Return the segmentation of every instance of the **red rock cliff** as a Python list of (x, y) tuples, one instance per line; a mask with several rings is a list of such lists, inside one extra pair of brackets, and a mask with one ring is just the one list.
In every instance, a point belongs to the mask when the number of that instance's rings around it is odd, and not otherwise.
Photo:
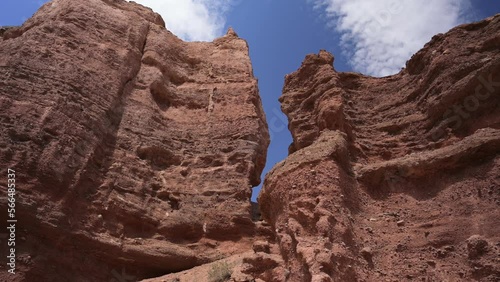
[(281, 99), (282, 110), (288, 117), (293, 140), (288, 158), (274, 167), (267, 175), (259, 200), (264, 217), (273, 227), (288, 276), (273, 277), (277, 281), (500, 281), (500, 119), (500, 14), (480, 22), (459, 26), (444, 34), (437, 35), (408, 61), (406, 67), (398, 74), (381, 78), (374, 78), (355, 73), (340, 73), (333, 68), (333, 56), (325, 51), (307, 56), (299, 69), (286, 77)]
[[(118, 0), (55, 0), (46, 4), (21, 27), (3, 29), (0, 44), (0, 117), (1, 124), (0, 155), (2, 166), (15, 169), (17, 181), (18, 250), (17, 281), (108, 281), (123, 273), (137, 279), (183, 270), (251, 248), (251, 236), (257, 236), (250, 203), (251, 187), (259, 184), (269, 141), (267, 126), (249, 56), (247, 43), (232, 32), (209, 43), (199, 42), (185, 43), (167, 31), (160, 16), (137, 4)], [(0, 210), (6, 211), (6, 198), (2, 192)], [(11, 279), (5, 270), (0, 272), (0, 280)], [(1, 173), (0, 182), (7, 183), (6, 173)], [(5, 260), (6, 252), (2, 246), (0, 254)]]
[[(225, 268), (215, 260), (223, 259), (232, 269), (229, 275), (233, 281), (494, 281), (500, 280), (500, 208), (500, 16), (458, 27), (436, 36), (408, 62), (400, 73), (383, 79), (334, 71), (332, 55), (325, 51), (307, 56), (299, 70), (286, 77), (281, 101), (293, 138), (289, 157), (269, 171), (259, 200), (265, 221), (252, 221), (250, 200), (251, 187), (257, 185), (264, 165), (269, 136), (246, 44), (233, 31), (209, 43), (185, 43), (166, 30), (161, 17), (140, 5), (119, 0), (55, 0), (46, 4), (21, 27), (0, 28), (0, 161), (17, 172), (17, 275), (13, 280), (1, 263), (0, 281), (134, 281), (145, 278), (149, 281), (208, 281), (213, 270)], [(0, 210), (7, 210), (5, 194), (1, 194)], [(0, 183), (7, 183), (7, 174), (1, 174)], [(7, 257), (6, 248), (0, 248), (0, 256)]]

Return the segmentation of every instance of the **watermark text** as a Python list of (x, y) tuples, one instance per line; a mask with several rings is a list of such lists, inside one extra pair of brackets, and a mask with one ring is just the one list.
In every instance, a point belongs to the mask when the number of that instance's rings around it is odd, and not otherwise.
[(8, 272), (15, 275), (16, 267), (16, 222), (17, 224), (16, 215), (15, 205), (16, 185), (16, 172), (12, 169), (9, 168), (7, 172), (8, 189), (7, 190), (7, 205), (8, 207), (7, 214), (8, 212), (7, 227), (8, 234), (7, 239), (8, 253), (7, 260)]

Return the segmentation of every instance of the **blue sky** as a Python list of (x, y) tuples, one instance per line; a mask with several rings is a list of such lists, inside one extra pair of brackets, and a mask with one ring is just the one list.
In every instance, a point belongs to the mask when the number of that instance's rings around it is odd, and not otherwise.
[[(224, 34), (228, 27), (232, 26), (239, 35), (248, 41), (255, 75), (259, 80), (260, 92), (266, 113), (272, 140), (268, 153), (268, 161), (263, 175), (277, 163), (286, 157), (291, 139), (286, 123), (286, 118), (281, 112), (278, 98), (281, 94), (285, 75), (294, 71), (299, 67), (306, 54), (315, 53), (324, 48), (335, 55), (335, 68), (339, 71), (355, 71), (376, 76), (382, 76), (396, 73), (413, 54), (421, 48), (436, 33), (445, 32), (455, 25), (482, 19), (500, 12), (500, 1), (436, 0), (296, 0), (135, 0), (152, 8), (163, 16), (167, 26), (173, 33), (188, 41), (209, 41)], [(2, 0), (0, 7), (0, 26), (9, 25), (20, 25), (36, 11), (46, 1), (40, 0)], [(256, 187), (252, 198), (254, 201), (260, 188)]]

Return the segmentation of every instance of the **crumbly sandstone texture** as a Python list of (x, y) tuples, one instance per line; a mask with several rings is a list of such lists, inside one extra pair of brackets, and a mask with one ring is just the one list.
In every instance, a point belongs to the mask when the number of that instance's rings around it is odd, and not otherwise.
[(256, 239), (251, 252), (227, 258), (207, 265), (149, 280), (153, 282), (168, 281), (211, 281), (207, 274), (223, 265), (232, 265), (231, 281), (349, 282), (354, 281), (500, 281), (500, 107), (500, 15), (477, 23), (460, 26), (445, 34), (436, 35), (424, 48), (415, 54), (399, 74), (382, 78), (374, 78), (355, 73), (340, 73), (333, 68), (334, 57), (324, 50), (307, 56), (298, 71), (286, 76), (281, 101), (283, 111), (288, 117), (293, 140), (288, 157), (268, 173), (258, 201), (265, 223), (271, 225), (274, 234), (267, 243)]
[[(143, 6), (120, 0), (54, 0), (46, 4), (21, 27), (0, 27), (0, 162), (16, 170), (17, 188), (17, 277), (8, 276), (5, 262), (0, 265), (0, 281), (225, 281), (244, 282), (375, 281), (500, 281), (500, 15), (472, 24), (463, 25), (436, 36), (409, 60), (405, 68), (396, 75), (380, 78), (334, 71), (334, 57), (326, 51), (308, 55), (298, 71), (286, 76), (281, 102), (293, 139), (288, 156), (268, 173), (259, 199), (260, 211), (250, 201), (251, 187), (259, 184), (270, 138), (246, 44), (231, 28), (226, 35), (211, 42), (183, 42), (168, 31), (161, 17)], [(5, 194), (0, 195), (0, 210), (7, 210)], [(0, 175), (0, 183), (7, 183), (6, 173)], [(0, 248), (0, 257), (7, 257), (6, 248)]]
[[(211, 42), (183, 42), (168, 31), (159, 15), (140, 5), (118, 0), (55, 0), (47, 3), (21, 27), (3, 28), (0, 43), (0, 159), (3, 168), (9, 167), (17, 171), (17, 275), (13, 278), (7, 274), (5, 262), (0, 267), (0, 281), (103, 281), (146, 278), (183, 270), (251, 249), (253, 238), (261, 235), (252, 218), (251, 188), (259, 184), (269, 141), (267, 126), (249, 56), (248, 44), (233, 31)], [(7, 211), (6, 194), (2, 193), (0, 210)], [(8, 254), (3, 246), (0, 251), (3, 262)], [(1, 173), (0, 182), (6, 184), (6, 173)]]
[(408, 61), (405, 68), (398, 74), (381, 78), (368, 77), (357, 73), (338, 73), (333, 67), (334, 56), (325, 51), (308, 55), (296, 72), (286, 76), (281, 103), (283, 112), (287, 115), (293, 142), (289, 148), (290, 155), (268, 173), (259, 200), (262, 215), (273, 227), (281, 255), (289, 272), (288, 277), (275, 277), (275, 281), (500, 281), (500, 14), (479, 22), (456, 27), (445, 34), (438, 34)]

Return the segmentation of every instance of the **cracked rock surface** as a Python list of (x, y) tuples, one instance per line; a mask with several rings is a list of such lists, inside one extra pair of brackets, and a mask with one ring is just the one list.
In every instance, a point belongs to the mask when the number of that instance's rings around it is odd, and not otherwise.
[(281, 102), (283, 112), (287, 115), (293, 142), (289, 148), (290, 155), (267, 174), (259, 199), (262, 215), (271, 225), (284, 263), (282, 267), (289, 270), (289, 276), (274, 276), (275, 281), (500, 281), (500, 14), (479, 22), (456, 27), (445, 34), (438, 34), (408, 61), (405, 68), (398, 74), (380, 78), (369, 77), (358, 73), (338, 73), (333, 67), (334, 56), (325, 51), (307, 55), (299, 70), (286, 76)]
[[(385, 281), (500, 281), (500, 15), (475, 23), (459, 26), (444, 34), (438, 34), (408, 61), (399, 74), (380, 78), (335, 71), (333, 55), (325, 51), (307, 55), (298, 71), (286, 76), (281, 102), (293, 138), (288, 157), (268, 172), (259, 200), (260, 208), (250, 202), (251, 188), (259, 184), (270, 138), (246, 42), (233, 30), (212, 42), (184, 42), (169, 32), (160, 16), (138, 4), (121, 0), (52, 0), (20, 27), (0, 27), (0, 162), (16, 171), (17, 273), (14, 279), (7, 272), (5, 263), (0, 264), (0, 281), (213, 281), (216, 276), (235, 282)], [(6, 194), (0, 194), (0, 210), (7, 210)], [(0, 174), (0, 183), (7, 183), (6, 173)], [(0, 257), (7, 257), (7, 249), (1, 248)]]
[[(0, 42), (0, 118), (1, 125), (0, 156), (1, 163), (16, 170), (18, 182), (17, 211), (19, 222), (18, 238), (26, 238), (17, 249), (18, 256), (29, 258), (18, 264), (18, 281), (108, 281), (123, 272), (137, 280), (187, 269), (252, 248), (252, 238), (260, 236), (251, 215), (251, 188), (259, 184), (269, 141), (267, 126), (249, 56), (247, 43), (233, 31), (211, 42), (184, 43), (167, 30), (160, 16), (138, 4), (115, 0), (54, 0), (46, 4), (22, 26), (3, 30)], [(0, 209), (8, 209), (3, 194)], [(0, 280), (7, 279), (7, 271), (0, 271)], [(6, 174), (2, 174), (1, 182), (6, 184)], [(6, 257), (5, 248), (1, 248), (0, 255)]]

